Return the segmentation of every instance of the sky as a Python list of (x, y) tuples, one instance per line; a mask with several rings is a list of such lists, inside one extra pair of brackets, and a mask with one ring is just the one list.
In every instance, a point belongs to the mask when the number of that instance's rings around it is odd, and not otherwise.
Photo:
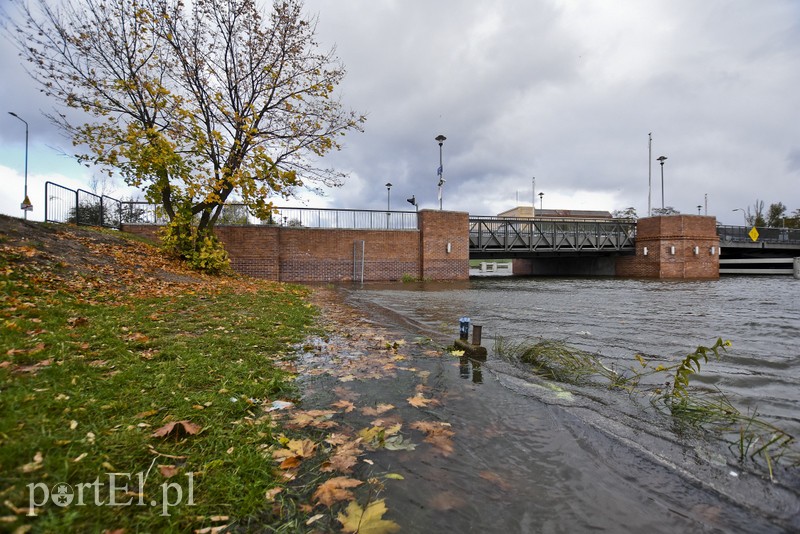
[[(326, 157), (325, 163), (349, 174), (344, 186), (317, 196), (304, 192), (294, 201), (277, 200), (277, 205), (361, 209), (414, 209), (405, 199), (415, 195), (420, 208), (438, 209), (437, 189), (440, 148), (434, 138), (444, 134), (442, 208), (490, 216), (522, 204), (550, 209), (617, 210), (633, 206), (641, 217), (662, 205), (662, 168), (656, 158), (666, 156), (663, 168), (664, 204), (686, 214), (707, 213), (723, 224), (744, 224), (741, 209), (752, 209), (757, 200), (784, 203), (790, 212), (800, 208), (800, 5), (797, 0), (571, 0), (335, 0), (305, 0), (306, 12), (318, 18), (317, 37), (322, 49), (334, 47), (348, 74), (338, 89), (344, 106), (368, 114), (363, 132), (349, 132), (341, 150)], [(57, 105), (37, 92), (10, 43), (0, 37), (0, 103), (29, 122), (28, 190), (34, 209), (29, 218), (43, 219), (44, 181), (86, 189), (96, 170), (81, 166), (69, 156), (73, 146), (42, 114)], [(0, 116), (0, 212), (19, 216), (24, 186), (25, 124), (4, 112)], [(116, 197), (136, 194), (119, 182), (106, 185), (106, 193)]]

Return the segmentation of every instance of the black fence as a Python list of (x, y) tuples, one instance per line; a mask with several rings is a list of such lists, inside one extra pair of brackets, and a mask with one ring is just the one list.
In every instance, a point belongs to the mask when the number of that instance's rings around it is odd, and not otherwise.
[[(168, 217), (160, 205), (137, 201), (121, 201), (105, 195), (99, 195), (79, 189), (75, 190), (50, 182), (45, 183), (45, 222), (70, 223), (120, 229), (122, 224), (149, 224), (162, 225), (168, 223)], [(417, 212), (403, 211), (293, 208), (275, 207), (266, 219), (259, 219), (253, 216), (244, 204), (225, 204), (216, 225), (267, 225), (314, 228), (417, 230)]]
[(122, 202), (106, 195), (98, 195), (81, 189), (73, 190), (48, 181), (45, 185), (45, 222), (70, 223), (120, 229), (122, 221)]
[(737, 226), (727, 226), (719, 225), (717, 231), (721, 245), (728, 243), (745, 243), (762, 242), (780, 244), (800, 245), (800, 229), (769, 227), (756, 227), (757, 237), (753, 240), (751, 234), (753, 227)]

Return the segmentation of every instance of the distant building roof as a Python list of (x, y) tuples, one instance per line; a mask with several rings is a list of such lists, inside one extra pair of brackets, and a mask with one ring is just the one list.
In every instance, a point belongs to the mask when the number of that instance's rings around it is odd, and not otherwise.
[(613, 218), (612, 214), (608, 211), (592, 210), (567, 210), (545, 209), (535, 209), (530, 206), (518, 206), (498, 214), (497, 216), (503, 218), (531, 218), (532, 216), (546, 218), (561, 218), (584, 219), (609, 219)]

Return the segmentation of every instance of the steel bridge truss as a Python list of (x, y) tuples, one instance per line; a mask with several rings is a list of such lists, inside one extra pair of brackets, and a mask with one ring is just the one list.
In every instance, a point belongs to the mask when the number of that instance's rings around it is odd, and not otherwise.
[(470, 217), (470, 252), (492, 254), (501, 253), (511, 253), (606, 252), (635, 251), (636, 221), (624, 219), (602, 220), (551, 219), (513, 219), (486, 217)]

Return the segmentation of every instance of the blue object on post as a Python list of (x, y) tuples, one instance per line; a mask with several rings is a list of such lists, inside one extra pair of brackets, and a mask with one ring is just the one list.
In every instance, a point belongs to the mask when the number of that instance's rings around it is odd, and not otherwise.
[(460, 340), (467, 340), (469, 334), (470, 318), (468, 317), (460, 317)]

